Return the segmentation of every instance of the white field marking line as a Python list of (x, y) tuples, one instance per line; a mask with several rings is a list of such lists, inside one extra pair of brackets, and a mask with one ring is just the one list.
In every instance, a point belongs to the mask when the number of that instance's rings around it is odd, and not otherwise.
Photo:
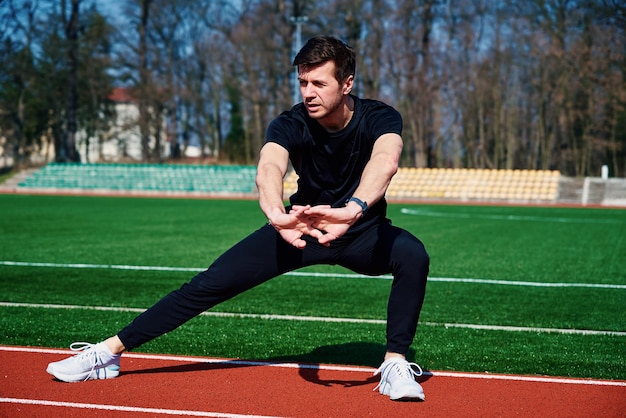
[(0, 261), (0, 265), (26, 267), (41, 267), (64, 268), (93, 269), (112, 269), (127, 270), (150, 271), (186, 272), (199, 272), (205, 270), (200, 268), (174, 267), (148, 266), (117, 265), (105, 264), (66, 263), (27, 262), (5, 261)]
[[(348, 318), (323, 317), (286, 315), (264, 314), (238, 313), (222, 312), (207, 311), (200, 313), (200, 316), (205, 316), (231, 318), (243, 318), (273, 320), (301, 321), (312, 322), (347, 323), (352, 323), (382, 325), (386, 324), (386, 320)], [(18, 303), (10, 302), (0, 302), (0, 307), (40, 308), (45, 309), (63, 309), (72, 310), (76, 309), (100, 311), (129, 312), (142, 313), (147, 309), (141, 308), (119, 307), (95, 306), (73, 305), (51, 304)]]
[[(241, 365), (246, 366), (273, 367), (296, 369), (304, 368), (328, 371), (342, 371), (373, 374), (377, 369), (365, 366), (342, 366), (326, 364), (286, 363), (258, 361), (244, 361), (231, 359), (151, 354), (123, 353), (123, 357), (142, 359), (182, 362)], [(616, 380), (604, 380), (580, 378), (573, 378), (538, 376), (531, 376), (496, 374), (459, 372), (430, 371), (424, 371), (423, 376), (477, 379), (523, 381), (546, 383), (573, 384), (626, 387), (626, 381)], [(0, 346), (0, 351), (37, 353), (46, 354), (62, 354), (75, 355), (76, 351), (34, 347)]]
[[(374, 373), (376, 369), (365, 366), (348, 366), (326, 365), (298, 363), (275, 362), (242, 360), (221, 358), (199, 357), (135, 353), (125, 352), (123, 357), (128, 358), (169, 361), (186, 362), (205, 363), (223, 365), (248, 366), (256, 366), (286, 368), (297, 369), (309, 369), (333, 371), (362, 372)], [(0, 346), (0, 351), (40, 353), (47, 354), (61, 354), (76, 355), (76, 351), (57, 349), (50, 349), (34, 347), (26, 347), (4, 346)]]
[(115, 405), (98, 404), (56, 401), (35, 399), (5, 398), (0, 398), (0, 403), (9, 403), (27, 405), (52, 406), (57, 407), (73, 408), (108, 411), (133, 412), (146, 413), (164, 415), (191, 416), (222, 418), (280, 418), (278, 417), (273, 417), (257, 415), (248, 415), (198, 411), (188, 410), (179, 410), (155, 408), (134, 407)]
[[(506, 285), (517, 286), (542, 287), (555, 287), (562, 288), (571, 287), (594, 288), (626, 289), (626, 285), (589, 283), (560, 283), (540, 282), (518, 281), (498, 280), (490, 279), (456, 278), (429, 277), (427, 281), (432, 282), (466, 283), (481, 284)], [(389, 275), (375, 276), (370, 276), (358, 274), (342, 273), (326, 273), (304, 272), (290, 272), (283, 275), (311, 277), (350, 278), (368, 278), (392, 280), (393, 276)]]
[[(197, 273), (203, 271), (205, 268), (176, 267), (160, 266), (146, 266), (99, 264), (69, 263), (20, 262), (16, 261), (0, 261), (0, 266), (37, 267), (66, 268), (101, 269), (110, 269), (140, 271), (190, 272)], [(489, 279), (459, 278), (447, 278), (429, 277), (428, 281), (433, 282), (467, 283), (539, 287), (553, 287), (564, 288), (568, 287), (589, 288), (626, 289), (626, 285), (612, 284), (584, 283), (558, 283), (542, 282), (495, 280)], [(317, 277), (340, 278), (353, 278), (357, 279), (368, 278), (390, 280), (394, 278), (390, 275), (372, 276), (350, 273), (327, 273), (305, 272), (286, 272), (285, 276)]]
[[(496, 331), (521, 332), (548, 333), (593, 336), (626, 336), (626, 332), (601, 330), (569, 329), (530, 327), (453, 323), (419, 322), (423, 326)], [(228, 318), (244, 318), (270, 320), (280, 320), (310, 322), (343, 323), (386, 325), (386, 320), (370, 319), (304, 316), (288, 315), (239, 313), (204, 311), (199, 316), (206, 316)], [(0, 307), (37, 308), (48, 309), (65, 309), (70, 310), (77, 309), (101, 311), (126, 312), (142, 313), (146, 309), (140, 308), (95, 306), (51, 304), (20, 303), (12, 302), (0, 302)]]
[(530, 216), (508, 215), (489, 215), (462, 213), (451, 213), (421, 209), (401, 208), (400, 212), (403, 214), (417, 216), (444, 217), (450, 218), (473, 219), (503, 220), (508, 221), (522, 221), (545, 222), (570, 223), (607, 224), (621, 224), (626, 223), (626, 219), (588, 219), (565, 217), (552, 217)]

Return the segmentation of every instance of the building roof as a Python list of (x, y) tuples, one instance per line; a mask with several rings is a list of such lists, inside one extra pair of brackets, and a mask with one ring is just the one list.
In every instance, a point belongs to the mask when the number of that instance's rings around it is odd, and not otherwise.
[(131, 88), (125, 87), (115, 87), (111, 93), (108, 97), (108, 99), (114, 102), (119, 103), (127, 103), (137, 101), (132, 94)]

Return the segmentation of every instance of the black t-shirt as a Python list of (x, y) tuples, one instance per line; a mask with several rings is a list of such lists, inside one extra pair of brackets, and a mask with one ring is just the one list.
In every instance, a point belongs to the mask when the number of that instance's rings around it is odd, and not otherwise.
[[(351, 197), (359, 184), (363, 170), (370, 158), (375, 141), (382, 135), (388, 133), (396, 133), (400, 135), (402, 131), (402, 120), (400, 114), (393, 108), (381, 102), (352, 96), (354, 100), (354, 112), (352, 118), (346, 127), (339, 132), (329, 133), (315, 120), (310, 118), (303, 104), (296, 105), (290, 110), (284, 112), (270, 123), (266, 135), (266, 141), (279, 144), (289, 152), (290, 161), (299, 178), (297, 191), (290, 197), (290, 204), (295, 205), (315, 205), (326, 204), (335, 207), (343, 207), (347, 199)], [(384, 198), (368, 209), (365, 217), (358, 221), (353, 227), (370, 225), (386, 217), (386, 202)]]

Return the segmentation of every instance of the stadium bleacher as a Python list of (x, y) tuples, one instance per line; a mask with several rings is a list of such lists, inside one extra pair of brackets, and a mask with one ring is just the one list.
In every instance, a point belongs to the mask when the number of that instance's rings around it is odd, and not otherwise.
[[(34, 172), (18, 184), (20, 189), (33, 190), (37, 189), (67, 191), (100, 191), (142, 193), (152, 193), (250, 195), (258, 195), (255, 183), (256, 166), (218, 165), (127, 164), (63, 164), (51, 163)], [(391, 200), (496, 201), (549, 203), (558, 201), (560, 172), (550, 170), (504, 170), (470, 169), (401, 168), (391, 182), (386, 196)], [(286, 177), (284, 183), (285, 198), (295, 192), (297, 185), (297, 175), (292, 171)]]
[[(392, 180), (387, 192), (387, 199), (408, 200), (441, 200), (464, 201), (509, 201), (554, 203), (558, 199), (560, 175), (559, 171), (547, 170), (509, 170), (467, 169), (409, 168), (401, 168)], [(289, 195), (295, 191), (297, 184), (297, 177), (296, 173), (290, 173), (285, 180), (285, 193)]]
[(19, 187), (33, 189), (56, 189), (60, 190), (77, 189), (86, 191), (105, 190), (110, 191), (180, 193), (255, 194), (256, 190), (254, 179), (256, 174), (256, 166), (200, 165), (167, 165), (145, 164), (60, 164), (52, 163), (34, 172), (30, 176), (19, 183)]

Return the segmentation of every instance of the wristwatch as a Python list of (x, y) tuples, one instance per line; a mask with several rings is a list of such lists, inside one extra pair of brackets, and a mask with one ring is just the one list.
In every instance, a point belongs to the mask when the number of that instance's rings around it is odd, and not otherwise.
[(354, 197), (350, 197), (346, 202), (346, 206), (351, 201), (356, 203), (361, 207), (362, 211), (362, 215), (365, 216), (367, 209), (368, 211), (368, 206), (366, 202), (358, 198), (353, 196)]

